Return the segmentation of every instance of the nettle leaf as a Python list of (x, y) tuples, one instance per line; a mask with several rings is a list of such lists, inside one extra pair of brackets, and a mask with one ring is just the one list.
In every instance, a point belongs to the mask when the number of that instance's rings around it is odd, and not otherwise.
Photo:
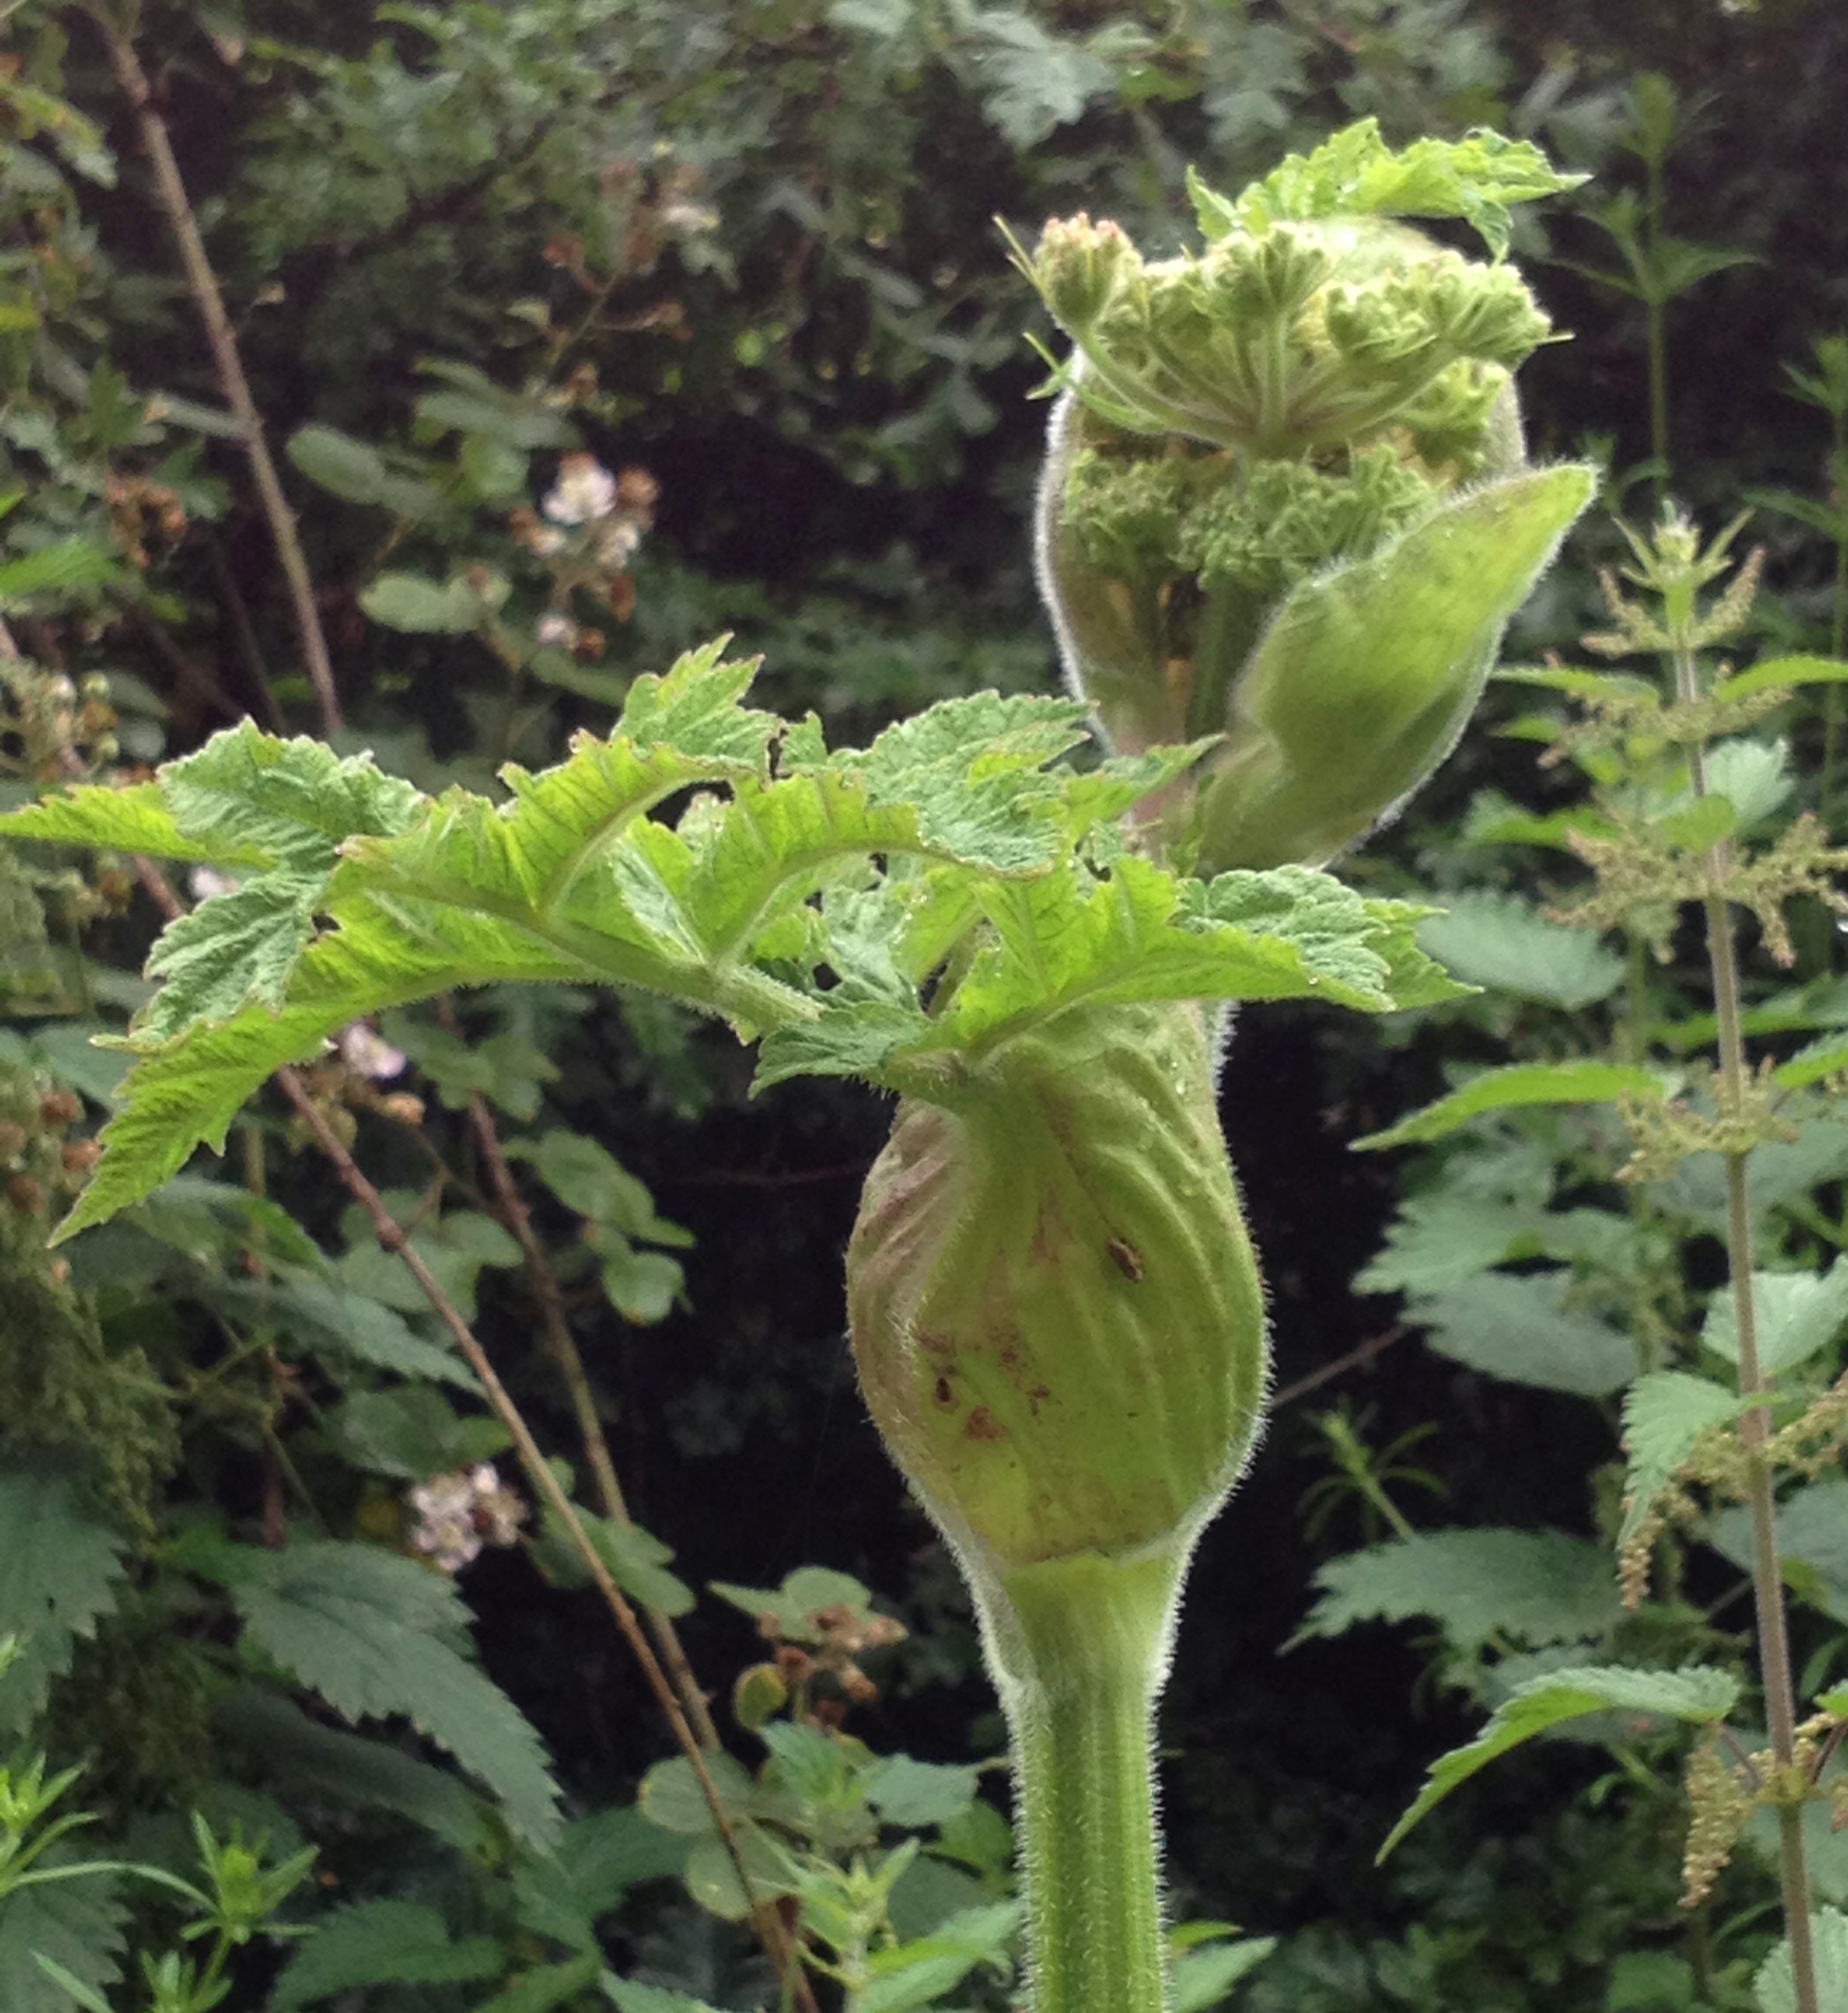
[(1665, 1094), (1661, 1076), (1635, 1066), (1576, 1060), (1570, 1063), (1517, 1064), (1481, 1072), (1457, 1090), (1407, 1116), (1393, 1126), (1353, 1142), (1357, 1150), (1373, 1150), (1428, 1142), (1445, 1136), (1490, 1112), (1538, 1105), (1562, 1105), (1610, 1102), (1622, 1096), (1656, 1099)]
[(856, 1997), (856, 2013), (903, 2013), (937, 2002), (979, 1964), (987, 1963), (1012, 1972), (1010, 1947), (1020, 1927), (1022, 1911), (1019, 1903), (1003, 1902), (959, 1911), (936, 1925), (928, 1936), (874, 1952), (869, 1961), (870, 1983)]
[(1702, 1432), (1736, 1418), (1743, 1407), (1737, 1393), (1700, 1377), (1679, 1371), (1657, 1371), (1640, 1377), (1625, 1396), (1624, 1437), (1628, 1461), (1625, 1514), (1617, 1541), (1620, 1546), (1628, 1543), (1678, 1468), (1689, 1457)]
[(315, 1542), (275, 1552), (225, 1546), (216, 1561), (245, 1620), (247, 1640), (281, 1664), (349, 1721), (402, 1715), (495, 1792), (513, 1828), (543, 1848), (556, 1836), (556, 1792), (538, 1735), (506, 1696), (468, 1657), (466, 1609), (452, 1582), (401, 1555), (362, 1544)]
[(1413, 1198), (1403, 1205), (1389, 1229), (1386, 1246), (1355, 1278), (1357, 1289), (1374, 1293), (1399, 1291), (1416, 1294), (1437, 1293), (1507, 1262), (1542, 1255), (1544, 1246), (1535, 1209), (1497, 1198), (1446, 1190)]
[(1549, 921), (1531, 904), (1517, 896), (1484, 891), (1447, 897), (1446, 913), (1427, 917), (1417, 928), (1418, 946), (1460, 980), (1492, 990), (1575, 1011), (1610, 996), (1624, 982), (1624, 960), (1603, 944), (1593, 931)]
[(1523, 1683), (1499, 1706), (1476, 1740), (1446, 1755), (1432, 1765), (1426, 1786), (1383, 1843), (1375, 1861), (1382, 1861), (1413, 1827), (1456, 1788), (1501, 1754), (1567, 1721), (1609, 1711), (1705, 1725), (1725, 1718), (1739, 1697), (1739, 1683), (1729, 1673), (1695, 1665), (1674, 1672), (1638, 1670), (1612, 1665), (1563, 1669)]
[[(1818, 2006), (1825, 2008), (1848, 2005), (1848, 1915), (1832, 1908), (1822, 1908), (1810, 1915), (1811, 1941)], [(1794, 1963), (1789, 1939), (1784, 1938), (1753, 1976), (1753, 1993), (1759, 2013), (1797, 2013)]]
[(433, 1985), (474, 1983), (497, 1976), (503, 1967), (499, 1940), (485, 1934), (454, 1940), (441, 1917), (429, 1908), (406, 1900), (378, 1898), (337, 1909), (300, 1945), (275, 1985), (267, 2003), (271, 2013), (286, 2013), (356, 1987), (390, 1984)]
[(1177, 1958), (1174, 1965), (1173, 2013), (1202, 2013), (1220, 2004), (1234, 1984), (1274, 1951), (1278, 1939), (1267, 1936), (1244, 1938), (1185, 1950)]
[[(1810, 1601), (1839, 1621), (1848, 1621), (1848, 1478), (1834, 1475), (1803, 1485), (1778, 1503), (1778, 1537), (1780, 1560), (1787, 1578)], [(1750, 1511), (1740, 1504), (1722, 1511), (1706, 1526), (1703, 1536), (1717, 1550), (1748, 1573), (1753, 1570), (1753, 1543)]]
[(1536, 1647), (1596, 1640), (1621, 1618), (1621, 1607), (1608, 1552), (1603, 1546), (1555, 1531), (1525, 1532), (1491, 1529), (1439, 1532), (1398, 1539), (1330, 1561), (1314, 1576), (1323, 1593), (1297, 1637), (1335, 1636), (1362, 1622), (1432, 1617), (1458, 1650), (1473, 1654), (1492, 1635), (1499, 1634)]
[[(1848, 1259), (1838, 1259), (1825, 1274), (1755, 1272), (1751, 1277), (1759, 1368), (1768, 1377), (1797, 1367), (1834, 1342), (1848, 1319)], [(1702, 1331), (1701, 1343), (1731, 1363), (1738, 1363), (1739, 1346), (1736, 1307), (1730, 1289), (1722, 1289), (1711, 1296)]]
[[(70, 2013), (75, 2000), (37, 1961), (40, 1954), (49, 1958), (79, 1983), (95, 1992), (116, 1983), (123, 1975), (119, 1960), (124, 1949), (128, 1909), (115, 1875), (105, 1873), (17, 1888), (0, 1901), (0, 2005), (9, 2013)], [(48, 1871), (77, 1857), (64, 1847), (54, 1847), (38, 1864)]]
[(16, 1637), (19, 1654), (0, 1679), (0, 1750), (24, 1736), (43, 1708), (52, 1680), (70, 1670), (77, 1641), (91, 1636), (99, 1618), (113, 1610), (123, 1570), (123, 1537), (84, 1507), (70, 1474), (50, 1461), (15, 1458), (0, 1468), (0, 1638)]
[(1632, 1381), (1639, 1369), (1635, 1344), (1627, 1335), (1592, 1315), (1563, 1304), (1573, 1279), (1569, 1269), (1518, 1276), (1498, 1272), (1485, 1274), (1413, 1304), (1409, 1315), (1427, 1331), (1429, 1346), (1452, 1359), (1508, 1381), (1595, 1397), (1607, 1396)]

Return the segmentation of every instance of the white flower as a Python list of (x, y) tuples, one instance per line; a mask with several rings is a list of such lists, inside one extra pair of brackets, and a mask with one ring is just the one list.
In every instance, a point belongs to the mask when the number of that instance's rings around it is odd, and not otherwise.
[(338, 1039), (338, 1053), (349, 1068), (359, 1074), (375, 1081), (388, 1080), (401, 1074), (406, 1066), (406, 1056), (385, 1042), (367, 1022), (358, 1020), (348, 1024)]
[(241, 885), (238, 877), (222, 874), (206, 865), (193, 867), (189, 877), (189, 889), (196, 902), (235, 892)]
[(623, 516), (613, 519), (599, 534), (595, 552), (599, 563), (613, 570), (622, 568), (634, 555), (642, 542), (642, 527), (631, 517)]
[(562, 457), (556, 483), (542, 502), (543, 513), (556, 524), (574, 525), (609, 514), (617, 506), (617, 482), (611, 473), (587, 453), (573, 453)]
[(538, 642), (545, 645), (568, 646), (574, 638), (574, 625), (567, 616), (556, 610), (549, 610), (538, 620), (535, 632)]
[(410, 1490), (409, 1500), (420, 1521), (411, 1533), (411, 1545), (447, 1573), (456, 1573), (480, 1554), (483, 1542), (475, 1527), (475, 1493), (468, 1478), (456, 1473), (439, 1476)]

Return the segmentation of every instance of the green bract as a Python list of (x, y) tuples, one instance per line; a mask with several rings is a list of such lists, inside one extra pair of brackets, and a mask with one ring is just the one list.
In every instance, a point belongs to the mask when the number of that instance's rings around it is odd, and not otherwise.
[[(1478, 695), (1499, 631), (1592, 492), (1587, 470), (1526, 474), (1512, 372), (1550, 329), (1517, 274), (1439, 246), (1397, 216), (1467, 216), (1500, 249), (1508, 203), (1571, 185), (1533, 149), (1483, 135), (1392, 153), (1367, 123), (1231, 200), (1192, 184), (1203, 250), (1147, 263), (1117, 226), (1081, 216), (1049, 224), (1026, 270), (1075, 345), (1053, 420), (1038, 524), (1039, 574), (1071, 679), (1121, 750), (1224, 735), (1192, 782), (1151, 803), (1170, 842), (1196, 846), (1210, 868), (1324, 860), (1369, 828), (1443, 758)], [(1357, 636), (1351, 617), (1364, 603), (1369, 627)]]

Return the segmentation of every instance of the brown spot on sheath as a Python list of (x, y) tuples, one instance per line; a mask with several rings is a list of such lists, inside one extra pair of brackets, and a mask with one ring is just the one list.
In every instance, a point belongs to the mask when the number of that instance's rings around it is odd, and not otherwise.
[(946, 1377), (939, 1376), (935, 1381), (934, 1392), (935, 1400), (940, 1406), (950, 1406), (955, 1402), (951, 1385)]
[(971, 1413), (965, 1427), (965, 1436), (972, 1439), (992, 1441), (1006, 1438), (1006, 1430), (985, 1407), (977, 1406)]
[(1124, 1239), (1113, 1236), (1108, 1242), (1106, 1248), (1109, 1256), (1119, 1271), (1132, 1283), (1140, 1283), (1143, 1277), (1143, 1266), (1141, 1255), (1135, 1246)]
[(928, 1355), (953, 1355), (956, 1346), (953, 1339), (949, 1336), (920, 1332), (916, 1337), (917, 1346)]

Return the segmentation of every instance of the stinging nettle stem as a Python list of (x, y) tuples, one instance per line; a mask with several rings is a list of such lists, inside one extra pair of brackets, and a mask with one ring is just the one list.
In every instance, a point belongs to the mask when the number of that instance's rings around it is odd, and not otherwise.
[[(1777, 1539), (1774, 1479), (1763, 1450), (1771, 1436), (1770, 1392), (1759, 1357), (1753, 1282), (1754, 1253), (1745, 1152), (1725, 1154), (1728, 1264), (1739, 1340), (1738, 1388), (1742, 1396), (1765, 1398), (1742, 1416), (1739, 1431), (1750, 1461), (1749, 1510), (1752, 1531), (1753, 1591), (1768, 1728), (1775, 1760), (1781, 1772), (1793, 1765), (1795, 1743), (1795, 1705), (1786, 1614)], [(1796, 2013), (1820, 2013), (1810, 1909), (1810, 1884), (1801, 1807), (1784, 1803), (1778, 1807), (1780, 1888), (1792, 1957)], [(1744, 1047), (1735, 934), (1725, 898), (1715, 891), (1703, 899), (1707, 943), (1714, 987), (1723, 1093), (1732, 1101), (1743, 1098), (1749, 1081)], [(1700, 696), (1696, 660), (1691, 643), (1678, 638), (1673, 654), (1677, 698), (1691, 703)], [(1725, 885), (1732, 858), (1730, 842), (1722, 838), (1709, 854), (1710, 885), (1716, 890)], [(1690, 783), (1696, 799), (1709, 793), (1703, 750), (1697, 743), (1690, 752)]]

